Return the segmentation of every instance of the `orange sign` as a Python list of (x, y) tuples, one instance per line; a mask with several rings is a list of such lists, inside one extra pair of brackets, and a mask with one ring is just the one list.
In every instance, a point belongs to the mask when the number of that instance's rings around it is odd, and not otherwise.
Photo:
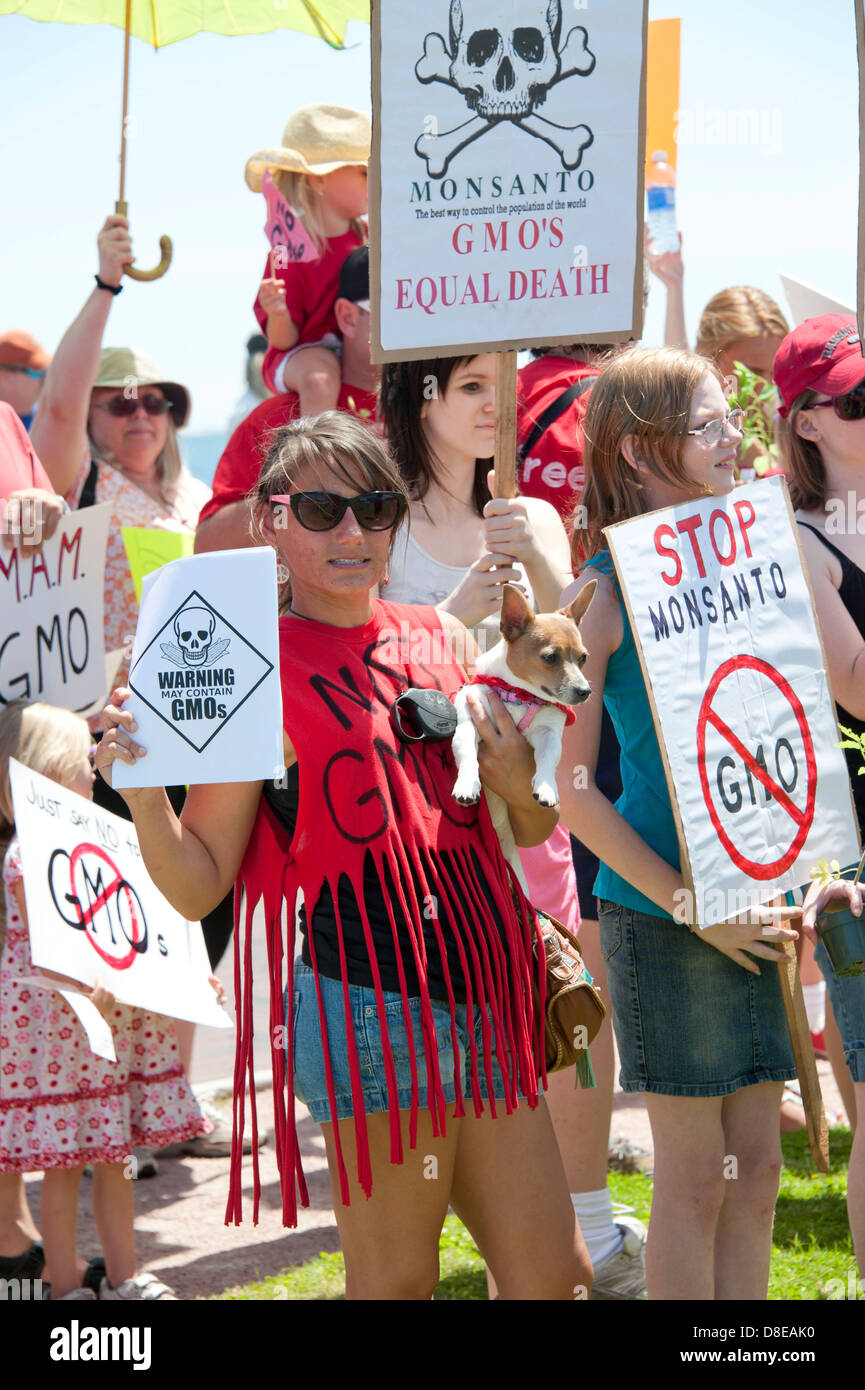
[(666, 150), (669, 164), (675, 168), (677, 163), (676, 128), (676, 113), (679, 107), (680, 61), (680, 41), (681, 19), (676, 18), (650, 21), (648, 27), (646, 98), (647, 104), (646, 139), (646, 157), (647, 165), (654, 150)]

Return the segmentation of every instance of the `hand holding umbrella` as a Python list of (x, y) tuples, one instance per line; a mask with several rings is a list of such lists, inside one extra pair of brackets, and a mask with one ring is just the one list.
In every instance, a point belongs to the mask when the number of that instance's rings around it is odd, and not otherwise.
[[(139, 0), (133, 15), (132, 0), (77, 0), (73, 6), (46, 6), (43, 0), (0, 0), (0, 15), (22, 14), (41, 21), (50, 20), (72, 23), (111, 23), (125, 29), (119, 197), (115, 205), (115, 216), (125, 220), (128, 209), (125, 199), (126, 137), (128, 103), (130, 34), (134, 34), (156, 48), (182, 39), (204, 30), (228, 35), (261, 34), (281, 27), (319, 36), (333, 48), (342, 48), (346, 22), (352, 19), (369, 20), (369, 0), (191, 0)], [(139, 281), (159, 279), (171, 264), (172, 248), (170, 237), (160, 237), (161, 258), (157, 266), (147, 272), (133, 267), (130, 259), (119, 272)]]

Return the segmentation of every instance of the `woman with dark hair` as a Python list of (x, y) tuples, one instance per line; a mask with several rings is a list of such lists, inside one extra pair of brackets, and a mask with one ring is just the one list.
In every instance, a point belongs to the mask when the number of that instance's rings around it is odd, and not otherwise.
[[(125, 790), (148, 871), (181, 914), (195, 919), (217, 902), (237, 876), (247, 892), (246, 931), (257, 903), (263, 900), (272, 976), (271, 1016), (279, 1156), (285, 1220), (296, 1219), (295, 1181), (305, 1195), (289, 1084), (322, 1126), (346, 1268), (346, 1291), (351, 1299), (429, 1299), (438, 1281), (438, 1241), (449, 1203), (469, 1228), (495, 1274), (503, 1298), (570, 1300), (591, 1278), (538, 1079), (543, 1073), (542, 1041), (532, 997), (538, 922), (510, 876), (483, 800), (477, 807), (460, 807), (451, 796), (456, 771), (449, 742), (402, 742), (393, 705), (412, 686), (454, 694), (466, 677), (452, 649), (476, 650), (459, 621), (430, 607), (405, 607), (375, 599), (405, 512), (405, 486), (371, 431), (344, 413), (330, 412), (313, 421), (297, 420), (276, 432), (257, 488), (255, 509), (262, 534), (289, 571), (291, 606), (279, 621), (286, 773), (273, 783), (192, 786), (179, 823), (161, 789)], [(495, 698), (491, 718), (475, 703), (483, 781), (506, 799), (516, 842), (534, 844), (548, 836), (556, 818), (531, 796), (532, 751)], [(120, 689), (108, 709), (96, 766), (110, 777), (111, 762), (143, 756)], [(301, 893), (301, 959), (294, 963), (295, 899)], [(245, 1027), (236, 1074), (242, 1076), (251, 1040)], [(239, 1215), (239, 1188), (234, 1185), (228, 1217)]]
[(567, 536), (553, 506), (536, 498), (493, 498), (490, 485), (495, 435), (495, 358), (492, 353), (466, 358), (437, 358), (387, 365), (382, 376), (380, 411), (392, 452), (410, 496), (411, 528), (399, 540), (381, 596), (393, 601), (434, 603), (455, 616), (474, 632), (482, 649), (498, 640), (498, 618), (503, 583), (519, 582), (532, 593), (536, 611), (553, 611), (571, 572)]
[[(791, 493), (824, 645), (839, 723), (859, 734), (865, 733), (865, 540), (859, 522), (865, 492), (865, 364), (854, 318), (836, 314), (806, 320), (784, 339), (774, 360), (774, 378), (782, 399), (781, 412), (788, 425), (786, 440)], [(832, 1061), (855, 1137), (848, 1170), (848, 1215), (860, 1272), (865, 1277), (865, 977), (840, 977), (835, 973), (824, 946), (818, 942), (814, 957), (823, 973), (850, 1078), (836, 1055)], [(865, 778), (858, 776), (862, 764), (856, 749), (845, 749), (860, 833), (865, 825)], [(853, 895), (853, 884), (841, 880), (822, 895), (820, 906), (833, 896)], [(813, 913), (805, 919), (813, 940)], [(832, 1030), (827, 1028), (827, 1045), (832, 1046)]]

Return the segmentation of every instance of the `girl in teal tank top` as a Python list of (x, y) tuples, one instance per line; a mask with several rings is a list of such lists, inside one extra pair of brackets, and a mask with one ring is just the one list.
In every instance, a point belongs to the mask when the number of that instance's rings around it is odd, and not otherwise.
[[(645, 1092), (655, 1148), (654, 1193), (646, 1266), (649, 1299), (764, 1299), (767, 1287), (773, 1211), (780, 1163), (779, 1112), (784, 1081), (795, 1076), (777, 969), (778, 942), (797, 935), (779, 921), (791, 909), (759, 909), (760, 920), (725, 922), (701, 932), (689, 918), (673, 814), (639, 659), (603, 535), (605, 527), (657, 509), (732, 490), (733, 462), (742, 436), (730, 417), (722, 376), (711, 363), (684, 351), (661, 349), (623, 352), (604, 370), (593, 390), (585, 420), (586, 474), (581, 527), (574, 537), (582, 557), (591, 556), (563, 604), (593, 577), (599, 583), (580, 630), (589, 655), (584, 671), (594, 691), (565, 737), (562, 766), (574, 769), (573, 778), (560, 777), (561, 820), (602, 861), (597, 881), (601, 945), (606, 965), (624, 1090)], [(603, 700), (621, 745), (622, 795), (613, 807), (593, 784)], [(737, 1182), (725, 1181), (725, 1157), (737, 1156)]]

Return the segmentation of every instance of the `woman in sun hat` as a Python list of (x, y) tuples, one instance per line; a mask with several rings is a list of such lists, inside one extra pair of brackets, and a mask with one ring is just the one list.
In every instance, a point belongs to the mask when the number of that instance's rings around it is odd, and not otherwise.
[[(191, 401), (186, 387), (166, 379), (151, 358), (132, 348), (102, 348), (102, 338), (114, 296), (121, 291), (124, 267), (133, 255), (127, 220), (114, 215), (108, 218), (98, 238), (99, 266), (97, 285), (60, 343), (45, 382), (31, 438), (55, 488), (74, 508), (109, 502), (112, 508), (105, 572), (105, 643), (108, 654), (128, 646), (137, 622), (138, 604), (122, 536), (122, 527), (143, 527), (192, 532), (209, 490), (182, 465), (175, 433), (187, 423)], [(125, 655), (119, 672), (125, 680), (129, 658)]]
[(270, 345), (263, 364), (264, 382), (274, 392), (294, 391), (299, 395), (301, 415), (313, 416), (336, 407), (341, 383), (339, 360), (340, 341), (334, 311), (340, 267), (350, 253), (365, 242), (365, 227), (361, 220), (367, 209), (367, 172), (371, 135), (370, 118), (357, 110), (316, 103), (293, 112), (284, 129), (282, 148), (261, 150), (247, 161), (246, 182), (253, 191), (260, 191), (266, 171), (301, 223), (318, 257), (282, 264), (275, 253), (269, 260), (253, 309)]
[[(187, 424), (191, 399), (185, 386), (167, 379), (150, 357), (133, 348), (102, 348), (102, 337), (113, 299), (120, 290), (125, 265), (133, 259), (127, 220), (111, 215), (98, 236), (99, 266), (97, 285), (62, 340), (48, 372), (32, 434), (34, 445), (56, 490), (75, 508), (108, 502), (112, 508), (106, 556), (104, 594), (104, 632), (106, 653), (124, 651), (117, 677), (125, 681), (139, 608), (123, 538), (123, 526), (194, 533), (199, 513), (211, 491), (189, 473), (180, 456), (176, 433)], [(221, 957), (231, 933), (230, 902), (205, 925), (205, 938), (213, 964)], [(112, 812), (129, 818), (124, 802), (103, 783), (97, 782), (93, 798)], [(184, 788), (171, 789), (178, 804), (182, 804)], [(94, 733), (101, 729), (101, 715), (90, 720)]]

